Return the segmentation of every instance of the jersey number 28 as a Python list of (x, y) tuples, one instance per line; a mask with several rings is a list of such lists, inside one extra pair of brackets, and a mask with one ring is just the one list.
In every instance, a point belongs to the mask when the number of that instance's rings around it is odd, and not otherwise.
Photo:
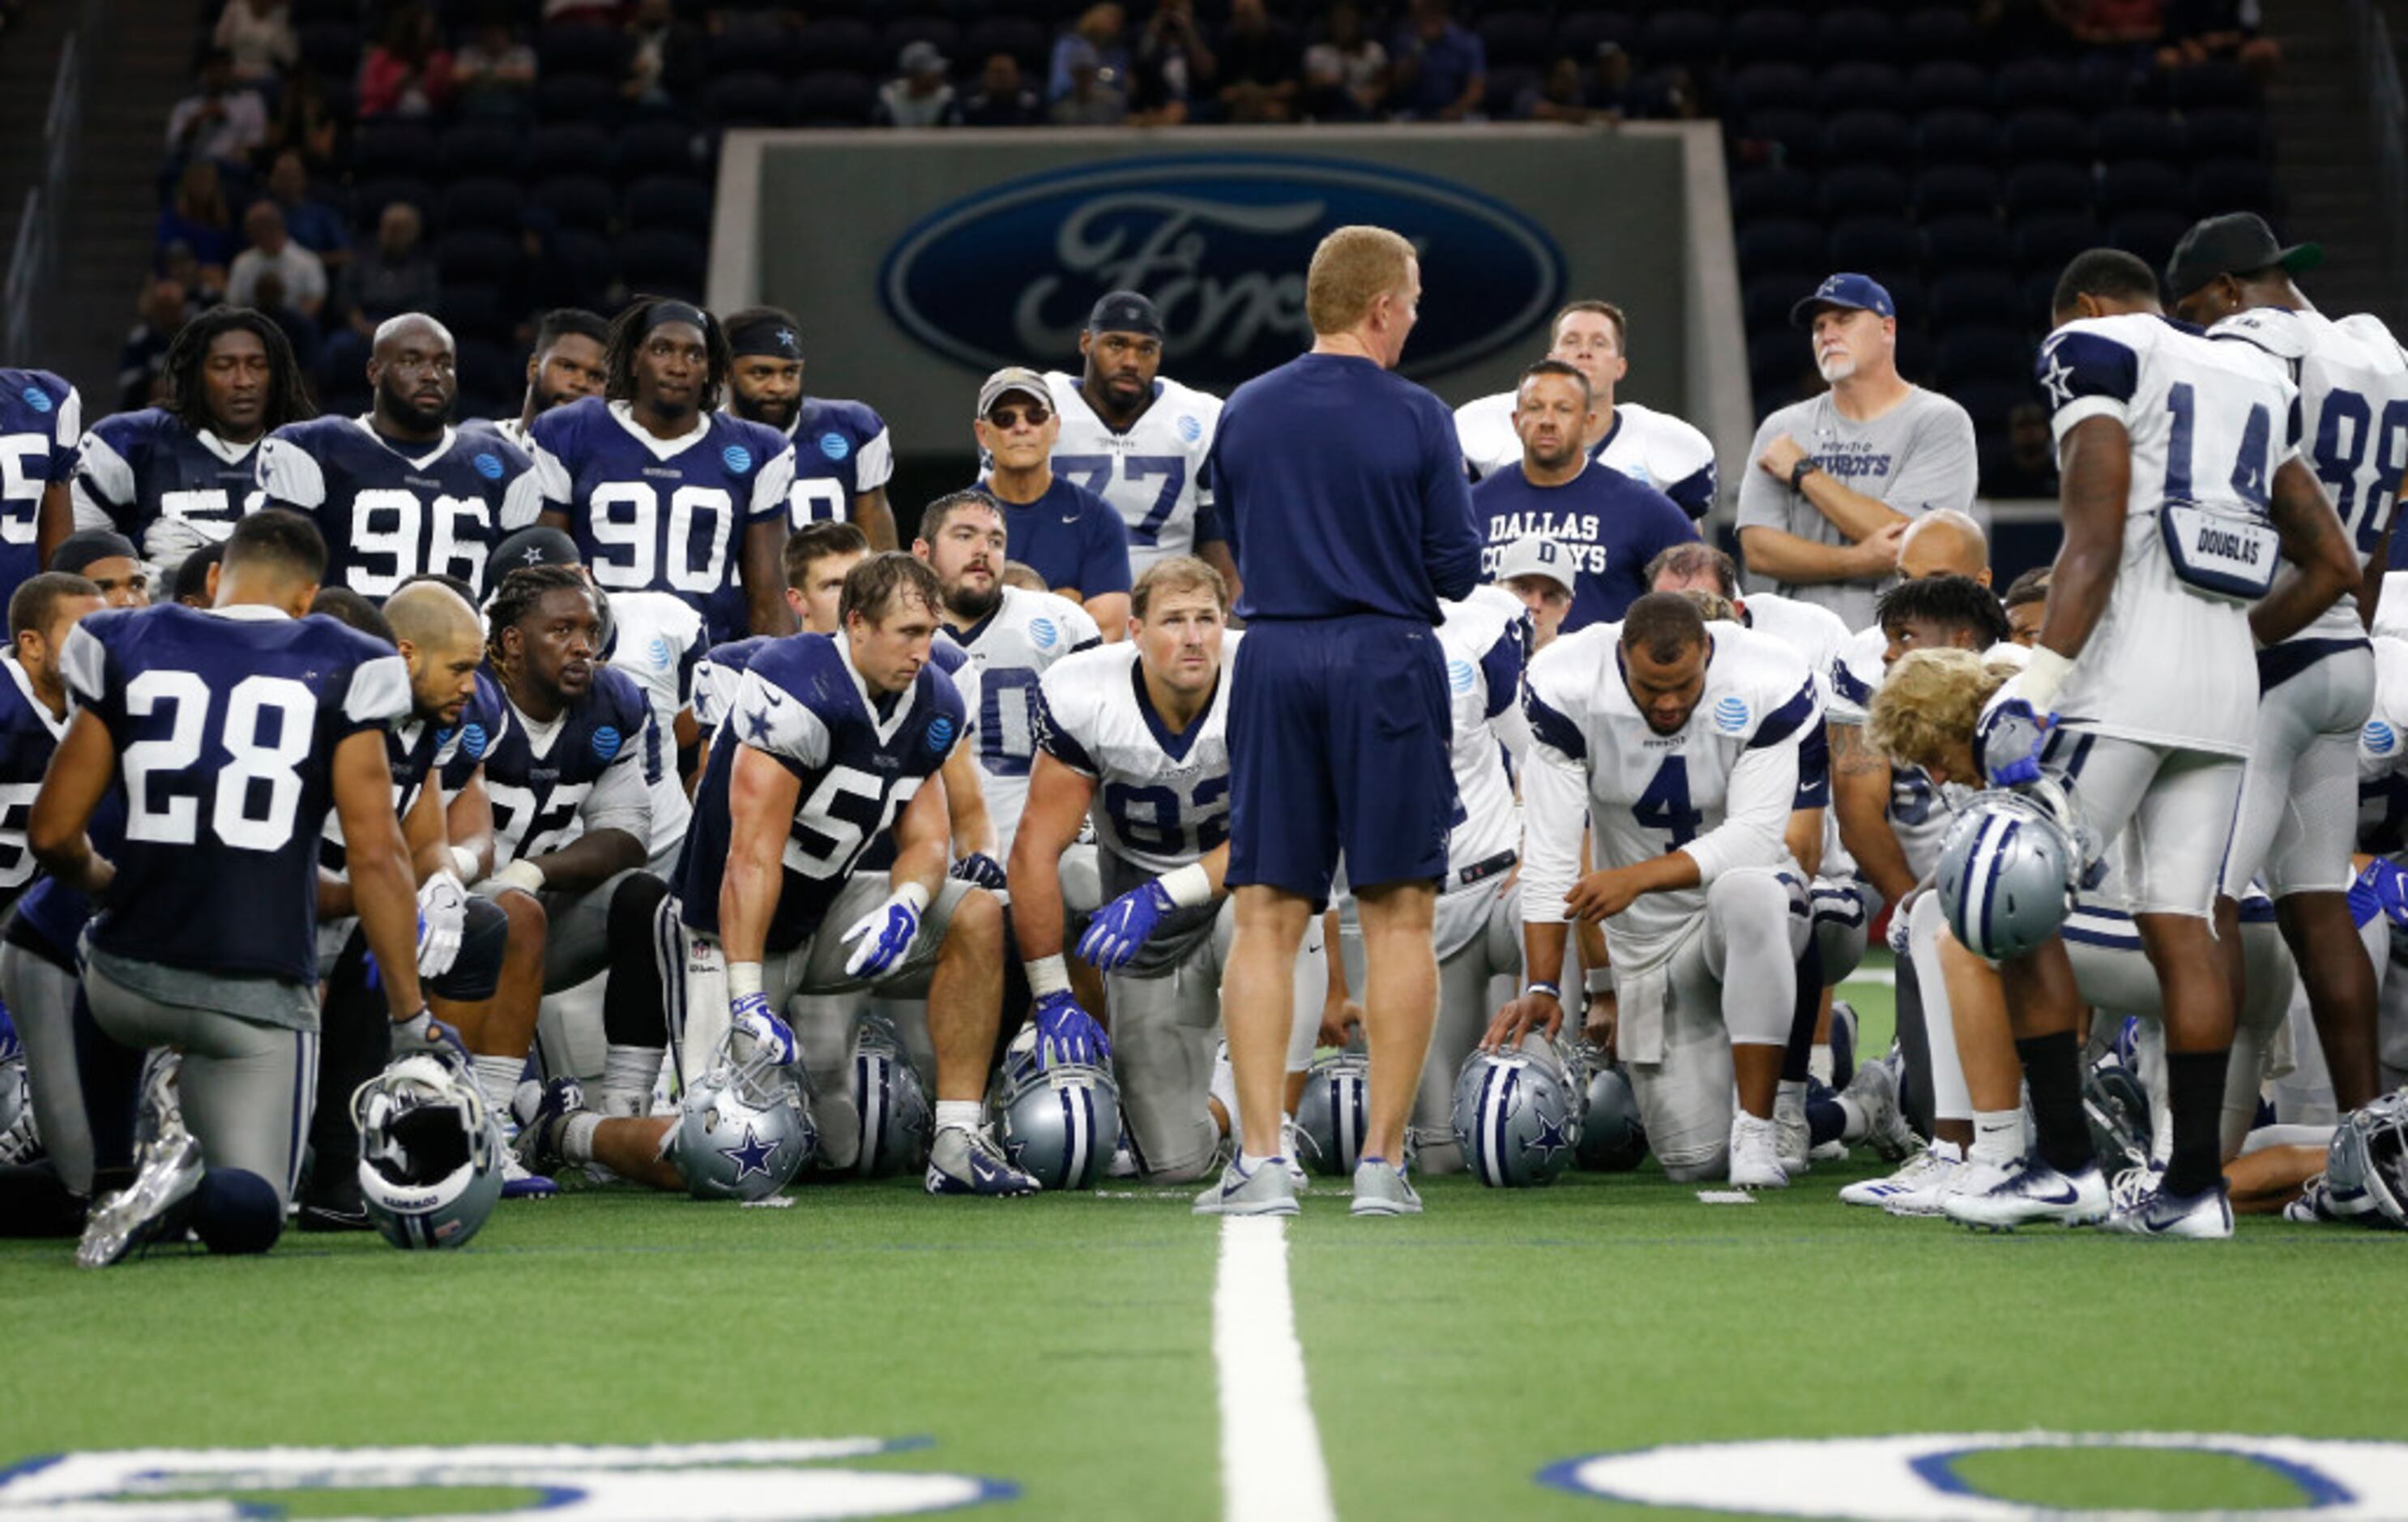
[[(199, 841), (201, 791), (211, 791), (209, 828), (221, 844), (244, 851), (276, 852), (292, 843), (303, 783), (298, 768), (311, 751), (318, 701), (309, 687), (295, 680), (261, 674), (246, 677), (226, 693), (222, 711), (214, 710), (211, 688), (197, 672), (162, 668), (142, 671), (127, 684), (124, 706), (131, 716), (168, 713), (168, 733), (127, 745), (122, 759), (128, 807), (126, 834), (134, 840), (189, 846)], [(228, 758), (216, 773), (213, 787), (194, 778), (212, 733)]]

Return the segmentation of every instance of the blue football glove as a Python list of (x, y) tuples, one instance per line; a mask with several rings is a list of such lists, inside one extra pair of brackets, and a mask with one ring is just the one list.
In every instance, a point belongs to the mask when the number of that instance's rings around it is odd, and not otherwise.
[(731, 1030), (750, 1041), (755, 1052), (767, 1050), (777, 1067), (792, 1066), (799, 1053), (792, 1029), (770, 1008), (765, 993), (755, 992), (734, 998), (730, 1003)]
[(460, 1036), (454, 1028), (434, 1017), (429, 1011), (423, 1007), (411, 1019), (394, 1024), (392, 1035), (392, 1050), (396, 1057), (419, 1055), (430, 1055), (448, 1061), (465, 1071), (470, 1066), (470, 1059)]
[(1002, 865), (984, 853), (973, 853), (954, 862), (950, 872), (951, 877), (993, 892), (1003, 892), (1007, 886), (1007, 874)]
[(1108, 1038), (1099, 1024), (1079, 1005), (1075, 994), (1066, 989), (1040, 996), (1036, 1001), (1035, 1014), (1039, 1034), (1038, 1051), (1040, 1066), (1067, 1063), (1096, 1065), (1110, 1058), (1111, 1049)]
[(1151, 882), (1107, 903), (1092, 919), (1077, 948), (1081, 958), (1099, 969), (1118, 969), (1133, 958), (1158, 926), (1159, 923), (1177, 907), (1158, 882)]
[(2355, 881), (2348, 896), (2354, 921), (2363, 926), (2378, 913), (2386, 916), (2393, 925), (2408, 926), (2408, 870), (2384, 857), (2374, 857)]
[(2038, 715), (2028, 701), (2019, 697), (1994, 697), (1976, 723), (1974, 741), (1978, 758), (1988, 782), (1997, 786), (2013, 787), (2028, 785), (2041, 780), (2039, 756), (2054, 715)]
[(858, 920), (840, 938), (841, 942), (854, 947), (845, 965), (848, 976), (876, 978), (889, 971), (904, 959), (920, 926), (920, 910), (898, 893)]

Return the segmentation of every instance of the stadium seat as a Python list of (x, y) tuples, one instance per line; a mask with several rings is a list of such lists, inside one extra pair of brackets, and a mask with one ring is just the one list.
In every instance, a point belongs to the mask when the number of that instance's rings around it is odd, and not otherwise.
[(794, 36), (782, 29), (766, 31), (750, 29), (738, 32), (724, 32), (710, 38), (705, 46), (704, 64), (707, 75), (713, 79), (727, 75), (751, 72), (786, 73), (795, 67), (796, 50)]
[(2253, 159), (2229, 159), (2205, 163), (2192, 171), (2190, 178), (2190, 201), (2194, 207), (2217, 213), (2235, 210), (2255, 211), (2271, 217), (2278, 208), (2273, 179), (2264, 165)]
[(2010, 171), (2003, 181), (2001, 205), (2010, 222), (2033, 214), (2061, 211), (2088, 211), (2094, 200), (2094, 180), (2087, 169), (2066, 164), (2041, 163), (2023, 165)]
[(963, 38), (963, 50), (967, 60), (983, 60), (998, 52), (1012, 54), (1025, 73), (1034, 73), (1041, 82), (1047, 64), (1050, 44), (1043, 29), (1035, 22), (1017, 16), (997, 16), (983, 20), (967, 29)]
[[(1896, 363), (1901, 376), (1914, 383), (1928, 385), (1934, 381), (1934, 346), (1923, 329), (1907, 325), (1902, 322), (1896, 335)], [(1901, 306), (1901, 312), (1909, 309)]]
[(2078, 109), (2084, 105), (2075, 71), (2057, 60), (2043, 57), (2028, 57), (2002, 65), (1995, 74), (1994, 93), (1999, 109), (2006, 113), (2049, 108)]
[(2098, 205), (2105, 214), (2114, 215), (2146, 209), (2160, 209), (2181, 213), (2189, 208), (2188, 185), (2183, 173), (2171, 163), (2154, 160), (2130, 160), (2108, 164), (2099, 180)]
[(1825, 217), (1835, 220), (1864, 215), (1898, 216), (1908, 208), (1909, 189), (1906, 179), (1889, 168), (1872, 165), (1852, 165), (1827, 171), (1820, 181), (1820, 210)]
[[(2020, 325), (1989, 325), (1949, 328), (1938, 337), (1935, 373), (1942, 388), (1952, 388), (1969, 381), (1990, 380), (2014, 380), (2029, 373), (2036, 344)], [(2015, 314), (2002, 311), (1997, 317), (2009, 320)]]
[(1998, 122), (1988, 111), (1968, 108), (1951, 108), (1929, 110), (1919, 118), (1914, 130), (1915, 148), (1921, 163), (1927, 165), (1956, 164), (1989, 165), (1997, 162), (2000, 141)]
[(291, 8), (291, 20), (296, 27), (323, 23), (355, 24), (360, 21), (363, 8), (359, 0), (294, 0)]
[(1889, 14), (1870, 7), (1850, 7), (1826, 11), (1814, 23), (1814, 43), (1816, 53), (1828, 65), (1834, 66), (1852, 62), (1885, 63), (1898, 55), (1901, 39), (1898, 25)]
[(1902, 54), (1910, 59), (1927, 61), (1959, 59), (1974, 55), (1981, 46), (1981, 36), (1971, 16), (1962, 8), (1928, 7), (1911, 12), (1900, 24), (1899, 38)]
[(1846, 218), (1832, 227), (1828, 236), (1829, 261), (1835, 267), (1870, 273), (1888, 269), (1913, 269), (1924, 257), (1924, 245), (1916, 230), (1899, 216), (1858, 216)]
[(671, 177), (651, 177), (636, 181), (626, 192), (621, 207), (624, 223), (630, 230), (660, 228), (681, 231), (707, 237), (710, 227), (712, 194), (710, 188), (688, 179)]
[(2092, 122), (2092, 156), (2104, 161), (2156, 159), (2171, 163), (2181, 161), (2186, 152), (2186, 138), (2182, 124), (2165, 112), (2148, 108), (2128, 107), (2103, 112)]
[[(996, 7), (994, 0), (938, 0), (937, 8), (967, 35), (976, 24), (991, 16)], [(969, 50), (966, 43), (964, 57), (974, 65), (985, 56)]]
[(1555, 52), (1584, 60), (1594, 57), (1601, 45), (1610, 42), (1627, 50), (1636, 49), (1640, 24), (1627, 12), (1619, 10), (1581, 10), (1561, 17), (1556, 25)]
[(701, 239), (683, 233), (654, 230), (636, 230), (622, 236), (617, 246), (617, 259), (620, 274), (630, 291), (642, 291), (688, 298), (700, 297), (707, 264), (706, 247)]
[(559, 287), (544, 304), (580, 307), (598, 310), (607, 305), (607, 294), (615, 277), (615, 251), (610, 240), (595, 233), (561, 231), (549, 239), (549, 257), (542, 275)]
[(2105, 244), (2105, 233), (2095, 219), (2086, 214), (2050, 213), (2028, 218), (2013, 224), (2012, 239), (2016, 266), (2028, 276), (2055, 276), (2075, 254)]
[(363, 124), (352, 136), (350, 165), (355, 181), (388, 177), (422, 178), (438, 160), (437, 140), (430, 128), (411, 121), (381, 121)]
[(2109, 245), (2132, 253), (2157, 268), (2162, 268), (2192, 220), (2186, 215), (2161, 209), (2142, 209), (2116, 216), (2110, 225)]
[(1814, 108), (1816, 92), (1813, 75), (1805, 66), (1792, 63), (1754, 64), (1734, 71), (1727, 80), (1724, 92), (1730, 105), (1742, 112), (1809, 109)]
[(1749, 112), (1742, 121), (1741, 136), (1779, 145), (1790, 165), (1811, 165), (1815, 162), (1823, 129), (1822, 119), (1812, 110), (1778, 109)]
[(1796, 169), (1772, 167), (1738, 172), (1730, 182), (1733, 215), (1742, 223), (1771, 217), (1812, 218), (1819, 211), (1818, 181), (1814, 176)]
[(886, 22), (880, 31), (881, 56), (891, 65), (910, 43), (924, 41), (933, 44), (948, 59), (960, 63), (960, 31), (953, 22), (939, 15), (910, 15)]
[(710, 81), (703, 91), (702, 108), (707, 119), (719, 127), (757, 127), (789, 125), (793, 120), (786, 83), (777, 76), (764, 71), (731, 74)]
[(482, 229), (516, 234), (522, 224), (525, 196), (515, 180), (488, 176), (460, 179), (447, 187), (440, 201), (441, 223), (448, 233)]
[(523, 390), (523, 368), (514, 363), (510, 352), (488, 337), (462, 337), (457, 344), (456, 367), (459, 388), (459, 411), (462, 416), (489, 416), (506, 412), (514, 416), (519, 392)]
[(1492, 121), (1512, 120), (1526, 93), (1534, 96), (1541, 81), (1541, 70), (1531, 65), (1492, 65), (1487, 71), (1485, 87), (1481, 108)]
[(1815, 288), (1827, 271), (1799, 269), (1753, 276), (1742, 284), (1742, 311), (1744, 326), (1751, 332), (1788, 325), (1791, 309), (1799, 299)]
[(597, 163), (608, 164), (623, 185), (650, 175), (674, 174), (693, 178), (707, 178), (710, 167), (707, 143), (692, 128), (675, 122), (637, 122), (622, 130), (616, 140), (614, 151)]
[(876, 101), (875, 87), (866, 76), (836, 71), (824, 71), (807, 76), (794, 90), (793, 118), (800, 125), (824, 127), (867, 125)]
[(497, 282), (509, 277), (520, 260), (520, 243), (514, 237), (487, 229), (448, 230), (436, 241), (433, 251), (439, 277), (445, 284), (468, 285)]
[(2072, 65), (2077, 93), (2071, 108), (2089, 114), (2122, 107), (2135, 93), (2136, 78), (2132, 54), (2119, 50), (2103, 50), (2083, 54)]
[(1934, 328), (1943, 333), (1961, 326), (1975, 326), (2020, 321), (2024, 314), (2019, 284), (2002, 269), (1958, 270), (1941, 275), (1931, 286), (1928, 307), (1929, 320)]
[(1894, 110), (1865, 108), (1846, 111), (1829, 119), (1821, 136), (1821, 153), (1825, 164), (1867, 163), (1890, 165), (1899, 161), (1903, 145), (1911, 140), (1911, 130), (1905, 118)]
[(2020, 381), (2000, 379), (1964, 382), (1951, 391), (1950, 397), (1963, 407), (1980, 434), (1990, 434), (2003, 429), (2014, 407), (2042, 400), (2035, 383), (2028, 379)]
[(526, 136), (522, 161), (522, 171), (531, 179), (596, 172), (609, 162), (612, 141), (609, 134), (600, 127), (583, 123), (558, 123), (539, 126)]
[(1654, 15), (1644, 23), (1635, 53), (1656, 66), (1684, 65), (1698, 68), (1713, 64), (1723, 51), (1723, 28), (1714, 15), (1686, 10), (1667, 10)]
[(1785, 323), (1782, 325), (1751, 333), (1748, 342), (1750, 374), (1761, 384), (1768, 380), (1783, 380), (1812, 367), (1811, 341), (1806, 332)]
[(1726, 53), (1732, 64), (1797, 61), (1813, 56), (1813, 39), (1812, 24), (1797, 10), (1774, 7), (1758, 7), (1743, 11), (1733, 17), (1726, 41)]
[(1912, 184), (1911, 204), (1917, 219), (1928, 222), (1940, 217), (1962, 213), (1989, 214), (1998, 208), (2001, 195), (2001, 183), (1996, 172), (1978, 165), (1948, 164), (1919, 171)]
[(358, 70), (363, 50), (363, 31), (356, 25), (345, 23), (315, 23), (298, 27), (296, 40), (301, 61), (325, 78), (347, 79)]
[(595, 75), (573, 75), (539, 79), (534, 93), (537, 114), (543, 122), (609, 122), (624, 111), (625, 104), (618, 93), (616, 81)]
[(1955, 61), (1932, 61), (1917, 65), (1907, 77), (1904, 106), (1916, 112), (1984, 108), (1989, 96), (1989, 79), (1982, 69), (1971, 64)]
[(419, 207), (430, 235), (439, 223), (435, 213), (433, 188), (423, 180), (401, 176), (364, 181), (353, 190), (351, 199), (353, 223), (364, 235), (372, 236), (386, 206), (398, 202)]
[(2186, 151), (2194, 163), (2229, 158), (2262, 158), (2265, 142), (2264, 118), (2259, 112), (2243, 109), (2219, 108), (2186, 111), (2181, 120)]
[(529, 194), (530, 201), (552, 216), (558, 227), (594, 233), (608, 233), (615, 218), (619, 198), (609, 180), (597, 175), (580, 174), (552, 178), (535, 183)]
[(1815, 83), (1815, 108), (1829, 113), (1859, 108), (1893, 109), (1905, 93), (1904, 80), (1897, 69), (1885, 63), (1868, 61), (1836, 62), (1824, 70)]
[(1942, 218), (1925, 225), (1923, 232), (1928, 259), (1934, 268), (1954, 272), (1980, 268), (2002, 268), (2012, 264), (2012, 244), (2004, 226), (1992, 215), (1968, 215)]
[(1484, 16), (1475, 27), (1491, 68), (1501, 66), (1535, 67), (1547, 62), (1551, 55), (1554, 30), (1545, 14), (1535, 11), (1502, 11)]
[(863, 20), (841, 19), (810, 21), (796, 33), (793, 68), (807, 73), (823, 69), (879, 74), (895, 66), (893, 57), (882, 55), (875, 30)]
[(2081, 164), (2089, 163), (2089, 134), (2079, 117), (2057, 108), (2037, 108), (2014, 113), (2004, 119), (2000, 132), (2007, 164), (2021, 165), (2050, 161)]
[(472, 122), (449, 128), (439, 141), (437, 163), (443, 179), (450, 180), (516, 173), (525, 136), (518, 129)]
[(487, 277), (479, 276), (457, 281), (447, 280), (437, 289), (434, 313), (454, 332), (455, 337), (496, 337), (508, 335), (510, 321), (500, 293)]
[(1824, 269), (1828, 264), (1826, 235), (1820, 223), (1798, 219), (1777, 218), (1750, 223), (1741, 230), (1735, 242), (1742, 276), (1796, 269)]
[(2255, 108), (2260, 99), (2258, 84), (2244, 66), (2231, 62), (2214, 61), (2178, 69), (2170, 78), (2170, 95), (2175, 107), (2186, 110), (2203, 108)]
[(542, 27), (535, 40), (539, 79), (550, 80), (568, 76), (583, 76), (602, 79), (615, 84), (624, 74), (627, 47), (626, 39), (613, 28), (594, 23), (571, 22)]

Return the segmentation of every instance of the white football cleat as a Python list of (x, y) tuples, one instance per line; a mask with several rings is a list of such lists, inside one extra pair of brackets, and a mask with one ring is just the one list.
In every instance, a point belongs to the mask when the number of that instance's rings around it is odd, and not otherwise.
[(1942, 1201), (1942, 1212), (1951, 1219), (1973, 1228), (2008, 1232), (2020, 1226), (2052, 1221), (2068, 1226), (2094, 1225), (2106, 1217), (2111, 1207), (2107, 1181), (2094, 1163), (2069, 1176), (2047, 1165), (2036, 1156), (2028, 1156), (1986, 1189), (1971, 1193), (1965, 1180)]
[(1790, 1179), (1779, 1157), (1775, 1122), (1739, 1112), (1734, 1117), (1729, 1142), (1728, 1184), (1735, 1189), (1785, 1189)]
[(1785, 1174), (1791, 1178), (1802, 1176), (1811, 1170), (1813, 1146), (1811, 1127), (1805, 1113), (1803, 1089), (1778, 1094), (1775, 1100), (1772, 1125), (1775, 1129), (1776, 1154)]
[[(1954, 1143), (1937, 1142), (1918, 1152), (1893, 1174), (1881, 1178), (1862, 1180), (1840, 1189), (1839, 1199), (1845, 1204), (1886, 1209), (1899, 1214), (1929, 1214), (1938, 1213), (1938, 1194), (1964, 1165), (1960, 1149)], [(1921, 1199), (1928, 1195), (1928, 1202), (1916, 1208), (1901, 1208), (1899, 1201)]]
[(1884, 1160), (1896, 1161), (1912, 1156), (1922, 1144), (1901, 1113), (1897, 1102), (1895, 1080), (1885, 1064), (1868, 1063), (1858, 1069), (1842, 1095), (1861, 1109), (1867, 1123), (1866, 1141)]
[[(2100, 1224), (2104, 1230), (2143, 1237), (2197, 1240), (2228, 1240), (2234, 1234), (2233, 1218), (2225, 1186), (2220, 1180), (2215, 1186), (2188, 1198), (2170, 1196), (2155, 1186), (2117, 1208)], [(2135, 1169), (2129, 1172), (2143, 1175), (2148, 1171)]]

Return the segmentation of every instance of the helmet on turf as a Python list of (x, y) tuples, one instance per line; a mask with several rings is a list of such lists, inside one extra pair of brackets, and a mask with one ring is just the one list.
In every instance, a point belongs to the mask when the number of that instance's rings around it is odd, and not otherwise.
[(405, 1250), (458, 1248), (474, 1237), (493, 1210), (503, 1187), (502, 1136), (475, 1083), (448, 1062), (430, 1055), (405, 1056), (354, 1090), (351, 1112), (361, 1138), (358, 1175), (366, 1212), (387, 1242)]
[(2153, 1121), (2149, 1098), (2134, 1069), (2119, 1061), (2100, 1060), (2086, 1071), (2083, 1091), (2084, 1109), (2095, 1154), (2104, 1167), (2147, 1167), (2152, 1156)]
[(1571, 1072), (1582, 1096), (1582, 1118), (1574, 1163), (1587, 1171), (1626, 1171), (1635, 1169), (1647, 1156), (1647, 1142), (1643, 1122), (1627, 1074), (1596, 1047), (1584, 1041), (1573, 1048)]
[(1013, 1166), (1036, 1179), (1045, 1191), (1078, 1190), (1094, 1187), (1110, 1165), (1121, 1133), (1120, 1098), (1116, 1081), (1105, 1067), (1059, 1062), (1043, 1067), (1020, 1064), (999, 1100), (1000, 1143)]
[(1471, 1051), (1458, 1071), (1452, 1109), (1455, 1135), (1468, 1170), (1491, 1187), (1533, 1187), (1549, 1184), (1570, 1165), (1581, 1134), (1580, 1109), (1570, 1073), (1542, 1041), (1512, 1052)]
[(1313, 1172), (1328, 1176), (1351, 1177), (1362, 1156), (1368, 1132), (1368, 1055), (1358, 1052), (1341, 1051), (1316, 1060), (1310, 1068), (1295, 1116), (1299, 1161)]
[(2064, 793), (2053, 787), (2024, 792), (1991, 789), (1981, 792), (1947, 832), (1937, 876), (1942, 909), (1957, 941), (1981, 956), (1995, 961), (2020, 955), (2040, 946), (2055, 935), (2071, 911), (2084, 855)]
[(713, 1064), (683, 1096), (669, 1157), (694, 1198), (758, 1200), (781, 1191), (817, 1151), (817, 1135), (808, 1105), (792, 1068), (777, 1063), (772, 1047), (756, 1044), (738, 1027), (724, 1033)]
[(2329, 1208), (2336, 1214), (2358, 1217), (2396, 1228), (2408, 1228), (2408, 1089), (2381, 1097), (2344, 1117), (2329, 1144), (2326, 1175)]
[(882, 1016), (874, 1013), (864, 1015), (850, 1074), (858, 1120), (859, 1148), (853, 1171), (863, 1177), (887, 1177), (920, 1169), (925, 1162), (931, 1136), (931, 1111), (920, 1080), (893, 1025)]

